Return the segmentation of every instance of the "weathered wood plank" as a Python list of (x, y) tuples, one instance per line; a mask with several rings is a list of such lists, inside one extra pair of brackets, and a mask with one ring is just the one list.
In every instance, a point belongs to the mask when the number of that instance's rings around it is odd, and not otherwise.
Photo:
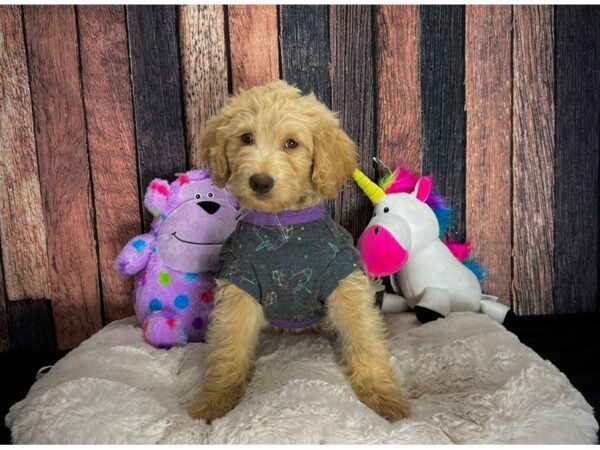
[(283, 5), (279, 7), (281, 70), (283, 79), (299, 88), (305, 93), (313, 92), (318, 99), (329, 107), (331, 106), (331, 84), (329, 74), (329, 69), (331, 62), (328, 15), (328, 7), (324, 5)]
[[(279, 35), (282, 78), (291, 84), (295, 85), (305, 93), (313, 92), (318, 99), (326, 105), (331, 108), (331, 84), (329, 71), (331, 63), (331, 56), (329, 32), (329, 22), (328, 5), (280, 5), (279, 10)], [(334, 217), (335, 209), (334, 201), (326, 200), (327, 211)]]
[(466, 165), (465, 142), (465, 131), (466, 121), (464, 107), (465, 103), (464, 86), (464, 6), (446, 6), (419, 6), (420, 26), (420, 75), (421, 97), (421, 137), (422, 173), (433, 175), (435, 184), (439, 193), (447, 198), (454, 211), (450, 237), (460, 240), (465, 239), (465, 171)]
[[(173, 180), (175, 173), (186, 171), (186, 158), (182, 111), (182, 94), (180, 78), (179, 41), (177, 30), (177, 11), (175, 6), (127, 6), (127, 21), (128, 25), (134, 107), (140, 190), (142, 196), (151, 180), (157, 177)], [(149, 229), (152, 218), (149, 212), (144, 210), (143, 219), (144, 229)]]
[(277, 9), (276, 5), (229, 5), (228, 10), (230, 49), (232, 86), (234, 91), (262, 84), (279, 79)]
[(420, 132), (419, 63), (418, 35), (419, 29), (418, 7), (413, 5), (386, 5), (377, 7), (376, 22), (376, 57), (377, 97), (377, 157), (392, 168), (398, 164), (406, 167), (417, 174), (421, 172)]
[(554, 132), (555, 128), (554, 85), (554, 8), (550, 6), (513, 6), (513, 159), (512, 163), (513, 177), (512, 195), (513, 213), (513, 278), (512, 283), (513, 309), (520, 315), (547, 314), (553, 313), (554, 191)]
[[(342, 127), (355, 142), (359, 154), (358, 163), (365, 174), (371, 178), (375, 178), (375, 170), (372, 160), (375, 150), (374, 93), (372, 49), (372, 12), (370, 6), (348, 5), (335, 5), (330, 7), (330, 31), (332, 66), (331, 86), (332, 92), (332, 109), (339, 112)], [(364, 194), (360, 192), (355, 183), (348, 183), (336, 200), (336, 220), (357, 238), (367, 225), (372, 207)]]
[(597, 6), (556, 6), (556, 44), (555, 48), (556, 100), (555, 220), (554, 309), (556, 313), (592, 312), (598, 310), (598, 167), (600, 147), (600, 10)]
[(46, 238), (33, 127), (30, 90), (23, 32), (21, 9), (17, 6), (2, 6), (0, 10), (0, 92), (0, 239), (3, 243), (1, 254), (4, 266), (7, 295), (9, 300), (18, 300), (26, 298), (49, 298), (50, 287)]
[(10, 351), (13, 353), (47, 353), (56, 351), (57, 345), (52, 315), (52, 303), (48, 300), (21, 300), (23, 301), (8, 302), (8, 316), (10, 331)]
[(223, 5), (183, 5), (180, 10), (180, 33), (186, 129), (188, 152), (188, 160), (191, 167), (198, 167), (202, 165), (199, 156), (199, 137), (202, 126), (209, 118), (218, 112), (228, 95), (228, 75), (224, 29), (225, 25), (224, 20)]
[(84, 95), (89, 154), (93, 181), (101, 281), (102, 287), (104, 320), (108, 322), (133, 314), (132, 296), (134, 280), (121, 277), (114, 268), (114, 261), (122, 247), (133, 236), (140, 233), (141, 225), (137, 176), (132, 97), (130, 79), (124, 6), (79, 6), (78, 14), (83, 91)]
[(511, 21), (511, 6), (481, 6), (467, 5), (466, 10), (465, 54), (465, 90), (467, 119), (466, 140), (466, 226), (468, 238), (473, 244), (475, 254), (488, 271), (483, 287), (484, 291), (499, 297), (499, 301), (511, 306), (511, 200), (510, 196), (511, 170)]
[(53, 309), (59, 348), (64, 349), (74, 347), (101, 327), (101, 319), (96, 248), (94, 233), (89, 166), (80, 80), (75, 12), (73, 7), (53, 6), (26, 6), (24, 9), (36, 138), (47, 235)]

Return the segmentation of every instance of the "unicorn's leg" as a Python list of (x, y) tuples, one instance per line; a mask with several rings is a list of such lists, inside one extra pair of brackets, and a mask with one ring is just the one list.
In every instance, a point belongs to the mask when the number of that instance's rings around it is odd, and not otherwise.
[(514, 314), (509, 307), (501, 303), (488, 300), (481, 300), (480, 309), (481, 313), (485, 314), (497, 322), (502, 324), (510, 317)]
[(383, 298), (381, 309), (382, 313), (399, 313), (409, 311), (409, 307), (405, 298), (399, 295), (394, 294), (385, 292)]
[(423, 323), (429, 322), (441, 318), (445, 317), (450, 313), (451, 305), (450, 293), (447, 289), (430, 287), (425, 289), (421, 299), (414, 309), (418, 320)]

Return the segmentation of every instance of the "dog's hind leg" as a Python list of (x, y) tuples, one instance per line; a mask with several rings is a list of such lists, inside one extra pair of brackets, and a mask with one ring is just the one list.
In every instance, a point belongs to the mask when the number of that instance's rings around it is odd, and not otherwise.
[(400, 389), (388, 362), (389, 354), (385, 339), (384, 323), (380, 314), (373, 301), (374, 292), (366, 276), (360, 272), (354, 272), (340, 283), (328, 299), (328, 324), (336, 331), (341, 345), (342, 355), (349, 383), (360, 400), (377, 413), (391, 422), (408, 416), (410, 412), (410, 404)]
[(223, 416), (236, 406), (242, 396), (249, 381), (255, 349), (261, 328), (266, 323), (262, 308), (249, 294), (229, 283), (219, 282), (219, 286), (207, 338), (208, 348), (204, 362), (205, 366), (204, 386), (202, 391), (187, 409), (191, 417), (205, 420), (209, 423), (213, 420)]

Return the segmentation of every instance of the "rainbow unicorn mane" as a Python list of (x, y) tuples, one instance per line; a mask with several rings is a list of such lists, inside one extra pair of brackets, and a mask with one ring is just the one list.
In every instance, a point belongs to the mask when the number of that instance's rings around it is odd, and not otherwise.
[[(452, 209), (447, 205), (445, 199), (435, 191), (432, 179), (432, 189), (431, 193), (425, 202), (433, 211), (439, 223), (440, 231), (440, 237), (455, 257), (473, 273), (481, 283), (485, 277), (485, 270), (474, 258), (468, 259), (471, 251), (471, 245), (467, 242), (463, 244), (449, 240), (446, 236), (452, 222)], [(379, 186), (383, 189), (386, 194), (401, 193), (412, 193), (420, 177), (413, 175), (406, 167), (400, 167), (390, 174), (379, 180)]]

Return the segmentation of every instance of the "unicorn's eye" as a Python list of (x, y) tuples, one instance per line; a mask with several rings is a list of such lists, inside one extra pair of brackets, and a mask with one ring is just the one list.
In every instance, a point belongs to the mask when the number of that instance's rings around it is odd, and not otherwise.
[(197, 193), (196, 195), (195, 193), (195, 198), (198, 199), (200, 199), (202, 197), (201, 194)]
[(213, 194), (214, 193), (210, 192), (206, 195), (210, 198), (214, 197), (213, 196)]
[(389, 207), (385, 207), (383, 210), (384, 213), (388, 213), (389, 211)]

